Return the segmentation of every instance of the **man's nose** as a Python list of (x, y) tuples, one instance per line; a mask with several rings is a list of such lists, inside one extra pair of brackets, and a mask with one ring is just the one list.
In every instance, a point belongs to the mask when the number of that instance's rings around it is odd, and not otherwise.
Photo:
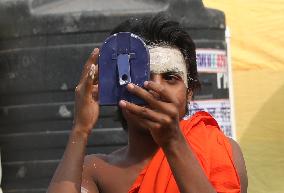
[[(150, 80), (156, 83), (161, 85), (163, 80), (162, 76), (161, 74), (151, 73), (150, 78)], [(153, 96), (157, 99), (160, 100), (160, 95), (154, 91), (152, 90), (149, 91), (152, 95)]]
[(161, 84), (162, 82), (162, 75), (160, 74), (155, 73), (151, 73), (150, 78), (150, 80), (156, 83)]

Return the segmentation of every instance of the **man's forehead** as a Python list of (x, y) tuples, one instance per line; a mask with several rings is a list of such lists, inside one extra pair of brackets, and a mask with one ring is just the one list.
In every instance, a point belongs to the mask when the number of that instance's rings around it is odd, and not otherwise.
[[(150, 65), (155, 65), (160, 64), (158, 65), (164, 64), (162, 65), (166, 64), (168, 68), (171, 65), (175, 66), (174, 63), (180, 62), (178, 63), (183, 64), (186, 66), (184, 58), (181, 52), (178, 48), (174, 47), (166, 46), (157, 46), (155, 47), (149, 47), (150, 57)], [(173, 64), (169, 63), (172, 62), (173, 62)]]
[(172, 71), (177, 72), (181, 75), (183, 80), (187, 87), (187, 70), (186, 63), (184, 57), (179, 49), (175, 47), (167, 46), (151, 46), (149, 47), (150, 59), (150, 71), (153, 73), (164, 73)]
[(166, 54), (170, 56), (182, 57), (183, 59), (183, 56), (180, 50), (176, 47), (171, 46), (167, 45), (164, 45), (160, 46), (149, 46), (149, 50), (150, 54), (156, 54), (158, 56), (159, 54), (164, 56), (164, 54)]

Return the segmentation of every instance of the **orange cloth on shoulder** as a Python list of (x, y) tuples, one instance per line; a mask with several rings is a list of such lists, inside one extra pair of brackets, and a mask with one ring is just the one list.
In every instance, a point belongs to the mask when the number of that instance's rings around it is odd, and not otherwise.
[[(190, 147), (193, 151), (207, 177), (218, 193), (240, 193), (240, 180), (233, 162), (232, 151), (231, 146), (226, 136), (223, 134), (214, 118), (209, 114), (205, 112), (198, 112), (189, 119), (180, 121), (180, 127)], [(130, 189), (128, 193), (178, 193), (179, 190), (166, 158), (162, 150), (160, 148), (148, 165), (146, 167), (140, 174)]]

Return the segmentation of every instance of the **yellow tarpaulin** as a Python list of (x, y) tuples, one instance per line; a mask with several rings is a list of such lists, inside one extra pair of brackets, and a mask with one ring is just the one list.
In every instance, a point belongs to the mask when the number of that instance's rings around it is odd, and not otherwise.
[(231, 44), (235, 106), (237, 138), (242, 148), (246, 162), (249, 179), (249, 193), (284, 193), (284, 0), (264, 0), (260, 1), (252, 0), (205, 0), (204, 3), (206, 7), (218, 9), (225, 13), (227, 26), (229, 26), (231, 33)]

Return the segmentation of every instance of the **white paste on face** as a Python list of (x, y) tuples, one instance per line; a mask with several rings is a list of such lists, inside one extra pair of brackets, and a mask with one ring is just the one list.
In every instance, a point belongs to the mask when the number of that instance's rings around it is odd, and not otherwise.
[(150, 58), (150, 72), (154, 73), (158, 73), (160, 74), (168, 72), (175, 72), (179, 74), (187, 87), (188, 87), (187, 74), (187, 70), (185, 61), (183, 56), (180, 50), (177, 48), (172, 47), (168, 46), (158, 46), (156, 47), (151, 47), (149, 48)]
[(81, 186), (81, 193), (88, 193), (88, 190), (85, 188)]

